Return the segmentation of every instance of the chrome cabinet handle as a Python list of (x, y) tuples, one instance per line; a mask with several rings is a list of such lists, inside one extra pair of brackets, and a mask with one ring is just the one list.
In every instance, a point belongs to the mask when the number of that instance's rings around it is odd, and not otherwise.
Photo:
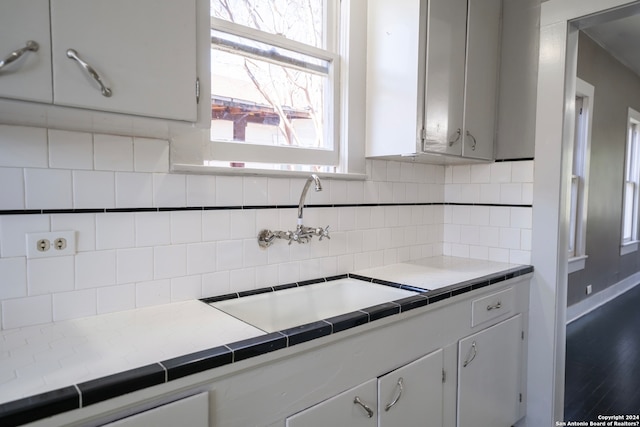
[(474, 340), (470, 349), (466, 359), (463, 364), (463, 367), (467, 367), (475, 358), (477, 354), (477, 350), (476, 343)]
[(30, 40), (26, 42), (25, 46), (16, 50), (12, 52), (3, 59), (0, 63), (0, 71), (4, 67), (10, 64), (18, 59), (27, 52), (31, 51), (36, 52), (39, 48), (39, 44), (34, 41)]
[(467, 136), (471, 137), (473, 142), (471, 147), (472, 151), (475, 151), (476, 149), (477, 142), (475, 137), (467, 130), (466, 133)]
[(357, 396), (354, 399), (353, 403), (359, 405), (366, 411), (368, 418), (372, 418), (374, 414), (374, 411), (367, 405)]
[(488, 305), (486, 309), (489, 311), (496, 309), (500, 309), (501, 307), (501, 301), (498, 301), (498, 302), (492, 305)]
[(454, 144), (460, 140), (461, 134), (461, 130), (459, 127), (456, 132), (456, 136), (455, 139), (448, 142), (449, 147), (453, 146)]
[(404, 378), (400, 377), (397, 383), (397, 386), (398, 392), (396, 396), (392, 402), (387, 404), (385, 408), (385, 411), (389, 411), (391, 408), (397, 404), (401, 397), (403, 392), (403, 379)]
[(77, 51), (73, 49), (68, 49), (66, 52), (67, 57), (74, 60), (78, 62), (87, 73), (99, 84), (101, 91), (102, 95), (106, 97), (111, 97), (112, 93), (111, 89), (105, 86), (100, 76), (96, 70), (87, 63), (81, 59), (78, 55)]

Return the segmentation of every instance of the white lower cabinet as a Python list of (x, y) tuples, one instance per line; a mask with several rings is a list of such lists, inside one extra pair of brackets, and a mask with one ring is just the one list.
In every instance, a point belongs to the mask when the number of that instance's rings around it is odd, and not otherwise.
[(302, 411), (286, 419), (286, 427), (373, 427), (377, 426), (382, 427), (441, 427), (443, 418), (443, 351), (440, 349), (376, 379), (372, 379), (358, 386)]
[(463, 339), (458, 343), (458, 382), (457, 423), (458, 427), (507, 427), (512, 425), (520, 418), (521, 392), (521, 376), (524, 346), (522, 313)]
[(102, 427), (174, 427), (178, 426), (193, 427), (209, 427), (208, 410), (209, 410), (208, 397), (208, 393), (201, 393), (196, 395), (189, 397), (170, 403), (136, 414), (105, 425)]

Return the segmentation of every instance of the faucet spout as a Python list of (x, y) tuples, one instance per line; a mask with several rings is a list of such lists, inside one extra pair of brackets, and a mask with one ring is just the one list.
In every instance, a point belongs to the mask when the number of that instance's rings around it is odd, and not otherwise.
[(312, 182), (315, 184), (314, 191), (322, 191), (322, 186), (321, 182), (319, 178), (316, 174), (312, 174), (307, 180), (303, 189), (300, 199), (298, 209), (298, 225), (302, 225), (303, 212), (304, 200), (305, 202), (307, 192)]

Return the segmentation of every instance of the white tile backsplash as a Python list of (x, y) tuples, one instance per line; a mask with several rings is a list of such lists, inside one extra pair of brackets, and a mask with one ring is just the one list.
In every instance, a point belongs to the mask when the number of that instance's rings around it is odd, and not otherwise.
[(71, 171), (67, 170), (45, 169), (25, 169), (24, 174), (26, 200), (26, 209), (70, 209), (73, 207), (72, 184), (72, 178)]
[(182, 207), (186, 206), (186, 175), (180, 175), (161, 173), (153, 173), (153, 201), (155, 207)]
[(134, 213), (102, 213), (96, 215), (96, 250), (131, 248), (135, 247), (134, 218)]
[(76, 288), (79, 289), (100, 287), (114, 285), (116, 282), (116, 250), (104, 250), (106, 251), (85, 252), (77, 254), (75, 258), (75, 268)]
[(94, 151), (94, 157), (95, 170), (118, 171), (133, 171), (133, 139), (130, 137), (97, 134), (93, 136)]
[(161, 140), (141, 138), (134, 138), (133, 142), (134, 164), (134, 170), (137, 172), (156, 172), (165, 173), (169, 171), (169, 143), (165, 140)]
[(89, 316), (97, 314), (97, 293), (95, 289), (87, 289), (78, 291), (58, 293), (53, 295), (53, 321), (59, 321)]
[(154, 256), (152, 247), (143, 247), (145, 248), (125, 249), (117, 250), (116, 257), (116, 282), (119, 284), (125, 284), (152, 280), (153, 276)]
[(54, 168), (77, 170), (94, 170), (93, 137), (91, 133), (74, 132), (58, 130), (48, 130), (49, 152), (49, 167)]
[(130, 172), (115, 172), (115, 204), (116, 208), (133, 208), (141, 206), (153, 206), (153, 176), (149, 174), (136, 173)]
[(216, 201), (215, 197), (216, 177), (208, 175), (189, 175), (186, 177), (187, 189), (187, 206), (203, 207), (204, 206), (215, 206)]
[(3, 258), (10, 257), (26, 256), (26, 233), (39, 232), (45, 232), (50, 230), (50, 221), (48, 215), (5, 215), (0, 217), (0, 254)]
[(76, 230), (76, 252), (93, 251), (96, 249), (96, 214), (53, 214), (51, 217), (51, 231)]
[(17, 210), (26, 208), (25, 207), (24, 169), (16, 168), (0, 167), (0, 183), (11, 183), (6, 185), (0, 185), (0, 210)]
[(171, 282), (168, 278), (164, 280), (160, 280), (138, 283), (136, 285), (136, 307), (143, 307), (171, 303)]
[(115, 177), (114, 172), (102, 171), (73, 171), (73, 194), (74, 202), (73, 204), (75, 209), (86, 209), (115, 208)]
[[(300, 245), (277, 241), (268, 249), (259, 248), (255, 239), (260, 229), (293, 230), (296, 225), (296, 209), (305, 178), (169, 174), (169, 142), (160, 140), (0, 125), (0, 181), (8, 183), (0, 191), (0, 210), (93, 208), (98, 209), (121, 208), (246, 207), (242, 209), (0, 215), (0, 292), (2, 328), (8, 328), (171, 302), (320, 277), (412, 259), (443, 254), (518, 262), (530, 259), (531, 231), (531, 207), (480, 206), (486, 204), (530, 205), (532, 199), (533, 161), (447, 166), (367, 160), (368, 180), (322, 179), (323, 192), (308, 191), (307, 205), (369, 204), (373, 206), (321, 208), (305, 207), (304, 225), (330, 227), (331, 238)], [(76, 256), (25, 260), (25, 233), (52, 230), (77, 230), (77, 252)], [(407, 203), (411, 206), (378, 206), (389, 203)], [(438, 203), (456, 203), (461, 205), (443, 206)]]
[(170, 213), (171, 231), (171, 244), (188, 243), (194, 243), (202, 240), (202, 211), (176, 211)]
[(0, 285), (0, 300), (23, 297), (27, 296), (27, 286), (26, 259), (23, 257), (16, 257), (14, 258), (0, 258), (0, 276), (1, 280)]
[(135, 247), (148, 247), (164, 245), (169, 245), (171, 242), (171, 212), (139, 212), (134, 214), (135, 222)]
[(47, 132), (45, 129), (29, 127), (0, 125), (0, 166), (13, 167), (21, 167), (44, 168), (48, 167), (48, 149)]
[(154, 279), (163, 279), (180, 277), (186, 275), (187, 266), (187, 262), (186, 258), (187, 254), (187, 250), (186, 245), (172, 245), (170, 246), (156, 246), (154, 249)]
[(31, 297), (2, 300), (3, 329), (9, 329), (50, 322), (53, 320), (52, 311), (52, 294)]
[(62, 256), (61, 257), (34, 259), (27, 260), (27, 273), (28, 293), (30, 296), (70, 291), (74, 289), (75, 279), (74, 270), (75, 256)]

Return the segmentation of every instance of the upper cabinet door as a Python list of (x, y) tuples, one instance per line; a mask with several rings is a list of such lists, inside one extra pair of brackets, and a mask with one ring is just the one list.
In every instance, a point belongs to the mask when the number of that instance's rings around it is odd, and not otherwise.
[(467, 33), (467, 48), (464, 121), (465, 125), (463, 156), (472, 158), (485, 159), (493, 159), (496, 123), (498, 74), (502, 0), (469, 0), (468, 24)]
[(456, 155), (461, 155), (462, 149), (463, 114), (467, 11), (467, 0), (431, 0), (429, 4), (427, 27), (425, 107), (425, 124), (426, 136), (424, 150)]
[[(0, 97), (3, 97), (42, 102), (52, 102), (50, 43), (49, 10), (49, 0), (1, 0), (0, 5), (0, 61), (5, 61), (5, 65), (0, 68)], [(35, 42), (38, 46), (37, 50), (30, 50), (24, 49), (29, 41)]]
[(54, 100), (55, 104), (137, 115), (191, 121), (196, 121), (197, 111), (195, 88), (196, 82), (196, 23), (195, 0), (51, 0), (51, 30)]

